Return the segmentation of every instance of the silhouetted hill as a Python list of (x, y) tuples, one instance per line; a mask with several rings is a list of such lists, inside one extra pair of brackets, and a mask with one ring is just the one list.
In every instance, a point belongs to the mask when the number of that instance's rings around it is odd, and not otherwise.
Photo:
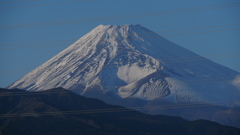
[(72, 92), (61, 88), (54, 89), (40, 92), (29, 92), (17, 89), (13, 90), (4, 89), (0, 89), (0, 135), (79, 135), (145, 135), (157, 135), (161, 134), (166, 135), (240, 135), (240, 129), (221, 125), (217, 123), (204, 120), (190, 121), (185, 120), (179, 117), (175, 117), (158, 115), (154, 116), (145, 114), (119, 106), (109, 105), (97, 99), (83, 97)]

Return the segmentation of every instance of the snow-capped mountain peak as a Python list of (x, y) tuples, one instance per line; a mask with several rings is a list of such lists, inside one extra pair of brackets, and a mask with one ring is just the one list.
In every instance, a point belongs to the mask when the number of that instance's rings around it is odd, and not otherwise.
[[(80, 39), (45, 63), (9, 86), (9, 88), (19, 88), (31, 91), (45, 90), (51, 88), (62, 87), (71, 90), (77, 90), (77, 93), (83, 94), (97, 87), (103, 93), (110, 93), (117, 98), (136, 98), (148, 101), (150, 100), (159, 99), (167, 100), (171, 102), (215, 102), (225, 100), (234, 100), (239, 98), (240, 94), (240, 90), (230, 83), (239, 73), (213, 62), (177, 45), (169, 41), (157, 34), (140, 25), (99, 25)], [(226, 78), (230, 81), (222, 81)]]

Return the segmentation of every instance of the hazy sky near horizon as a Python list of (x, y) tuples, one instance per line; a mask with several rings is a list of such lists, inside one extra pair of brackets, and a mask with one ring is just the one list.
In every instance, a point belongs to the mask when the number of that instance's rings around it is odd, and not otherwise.
[(202, 56), (209, 58), (213, 61), (237, 71), (240, 72), (240, 0), (203, 0), (199, 1), (187, 0), (149, 0), (147, 1), (139, 0), (63, 0), (1, 0), (0, 5), (0, 64), (0, 87), (5, 87), (24, 76), (26, 74), (42, 64), (66, 48), (78, 39), (100, 24), (106, 25), (110, 24), (114, 25), (127, 24), (140, 24), (149, 29), (160, 34), (167, 39)]

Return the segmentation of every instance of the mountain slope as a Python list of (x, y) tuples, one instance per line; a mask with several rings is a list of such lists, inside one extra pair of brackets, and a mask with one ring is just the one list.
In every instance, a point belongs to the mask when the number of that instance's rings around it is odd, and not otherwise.
[(0, 121), (0, 131), (1, 135), (13, 135), (17, 134), (32, 135), (39, 135), (43, 134), (48, 135), (64, 135), (68, 134), (75, 135), (80, 135), (84, 134), (95, 135), (114, 134), (118, 135), (127, 134), (133, 134), (140, 135), (147, 134), (152, 135), (163, 134), (180, 135), (178, 134), (190, 135), (194, 134), (203, 135), (237, 135), (240, 133), (240, 129), (225, 126), (212, 122), (203, 120), (191, 121), (187, 121), (177, 117), (162, 116), (160, 115), (154, 116), (145, 114), (118, 106), (109, 105), (99, 100), (82, 97), (64, 89), (59, 88), (57, 89), (48, 90), (44, 92), (29, 92), (18, 90), (14, 90), (0, 89), (0, 104), (1, 108), (0, 113), (1, 114)]
[(233, 86), (231, 82), (239, 73), (217, 64), (191, 52), (161, 37), (155, 33), (139, 25), (108, 25), (106, 26), (100, 25), (87, 34), (63, 51), (42, 65), (8, 87), (9, 88), (18, 88), (33, 91), (44, 90), (52, 88), (61, 87), (72, 90), (78, 90), (76, 93), (83, 94), (88, 90), (95, 87), (102, 88), (102, 92), (111, 92), (115, 97), (124, 98), (132, 97), (146, 100), (152, 100), (165, 97), (173, 102), (215, 102), (239, 99), (240, 94), (240, 90)]

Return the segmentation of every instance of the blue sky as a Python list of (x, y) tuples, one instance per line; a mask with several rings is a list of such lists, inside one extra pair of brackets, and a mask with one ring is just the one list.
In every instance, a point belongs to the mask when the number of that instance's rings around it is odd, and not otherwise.
[[(203, 0), (199, 1), (189, 0), (150, 0), (146, 1), (138, 0), (92, 0), (75, 2), (77, 0), (40, 0), (36, 1), (30, 0), (21, 0), (26, 2), (13, 3), (18, 0), (1, 0), (0, 5), (0, 64), (0, 87), (5, 87), (20, 78), (52, 57), (64, 49), (69, 45), (92, 29), (100, 24), (106, 25), (111, 24), (115, 25), (120, 24), (140, 24), (151, 30), (156, 32), (167, 31), (159, 34), (171, 41), (200, 55), (204, 56), (218, 63), (240, 72), (240, 19), (239, 15), (240, 11), (240, 0)], [(50, 41), (58, 41), (60, 40), (70, 40), (60, 42), (48, 42)], [(40, 26), (40, 23), (47, 24), (49, 26)], [(68, 22), (71, 20), (81, 20), (77, 22), (75, 21)], [(120, 16), (118, 19), (112, 16)], [(37, 42), (37, 44), (29, 44), (33, 42)], [(38, 43), (40, 42), (47, 42), (49, 43)], [(46, 46), (44, 47), (35, 47), (37, 46)], [(112, 17), (111, 19), (105, 17)]]

